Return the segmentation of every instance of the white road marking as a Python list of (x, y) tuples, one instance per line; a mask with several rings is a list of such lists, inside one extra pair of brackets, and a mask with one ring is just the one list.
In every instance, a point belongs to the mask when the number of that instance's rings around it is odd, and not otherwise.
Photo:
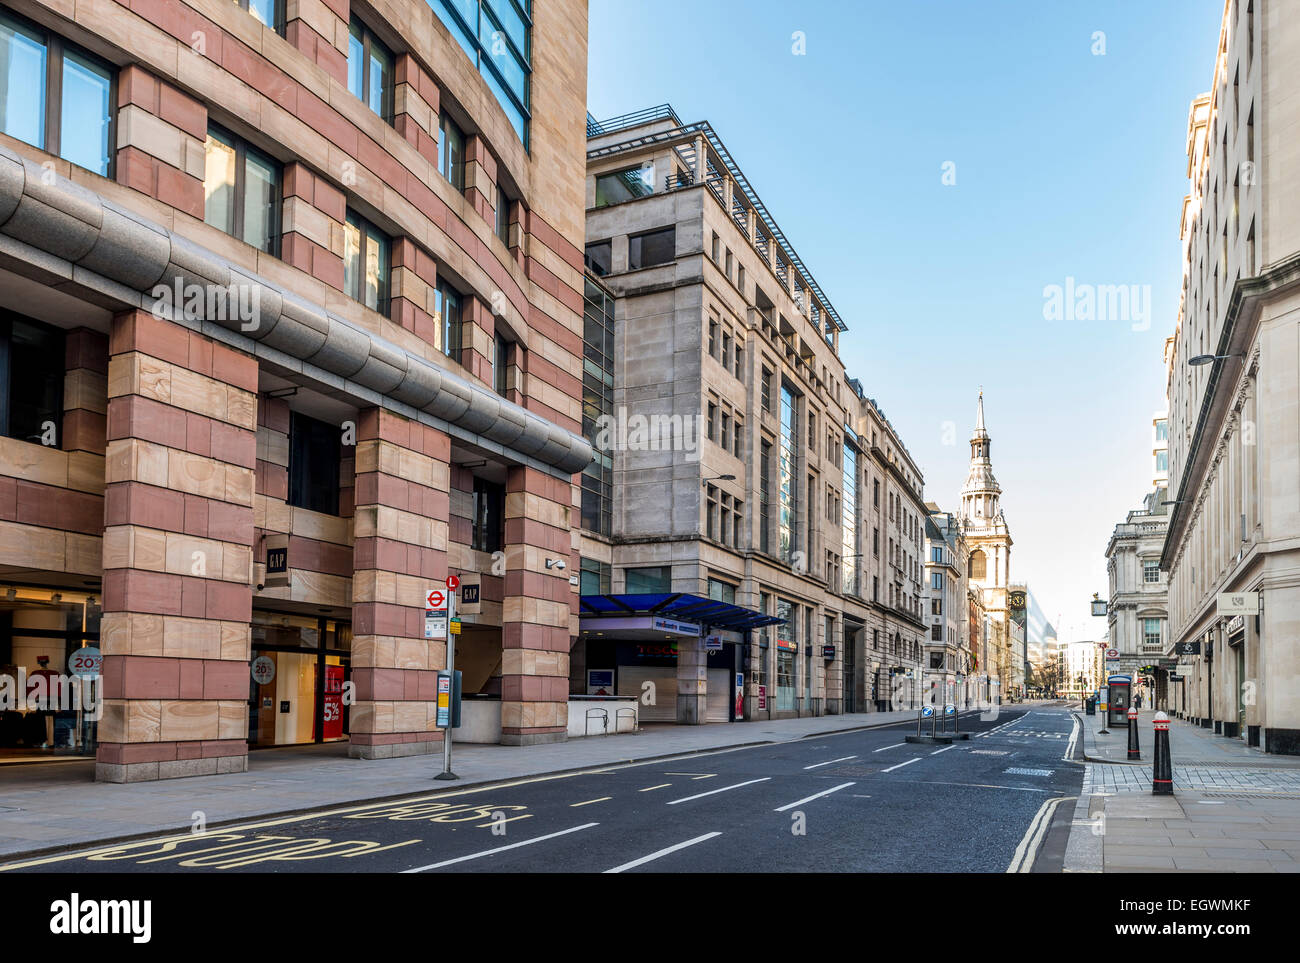
[(1073, 722), (1072, 730), (1066, 750), (1062, 758), (1063, 761), (1071, 761), (1073, 756), (1077, 740), (1080, 730), (1080, 724), (1078, 718), (1072, 716)]
[(702, 793), (674, 800), (667, 803), (667, 805), (674, 805), (742, 787), (764, 781), (769, 781), (771, 777), (760, 778), (728, 786)]
[(403, 871), (403, 873), (418, 873), (451, 865), (541, 842), (597, 826), (598, 822), (590, 822), (561, 831), (483, 851)]
[(635, 860), (604, 871), (606, 873), (620, 873), (644, 864), (674, 852), (721, 835), (721, 832), (711, 832), (665, 848)]
[(804, 798), (773, 810), (776, 812), (782, 812), (811, 801), (834, 793), (851, 786), (855, 784), (854, 782), (848, 782)]
[(906, 743), (901, 743), (897, 744), (894, 744), (876, 749), (872, 752), (878, 752), (906, 745)]
[(640, 792), (653, 791), (662, 788), (668, 787), (672, 785), (672, 783), (666, 783), (640, 789), (637, 791)]
[(607, 796), (572, 804), (570, 804), (570, 808), (575, 808), (603, 801), (606, 801), (612, 798)]
[(956, 747), (952, 745), (949, 745), (941, 749), (937, 750), (931, 752), (930, 755), (933, 755), (948, 751)]
[(919, 781), (920, 783), (925, 784), (955, 786), (978, 788), (986, 788), (1030, 792), (1045, 793), (1051, 790), (1045, 789), (1005, 786), (986, 784), (971, 784), (940, 781)]
[(1005, 873), (1028, 873), (1031, 869), (1038, 850), (1050, 825), (1052, 815), (1057, 807), (1069, 797), (1056, 797), (1056, 798), (1045, 801), (1038, 811), (1017, 848)]
[(858, 757), (855, 754), (803, 767), (805, 771), (829, 765), (835, 763), (850, 760)]
[(886, 773), (921, 760), (921, 757), (914, 757), (906, 762), (881, 770), (882, 773)]

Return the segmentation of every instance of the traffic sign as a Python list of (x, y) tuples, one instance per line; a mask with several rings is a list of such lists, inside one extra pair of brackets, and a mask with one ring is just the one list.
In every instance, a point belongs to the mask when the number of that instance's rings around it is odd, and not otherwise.
[(1106, 658), (1109, 660), (1116, 660), (1119, 658), (1120, 654), (1119, 650), (1115, 648), (1108, 648), (1106, 652)]
[(450, 631), (452, 635), (461, 635), (461, 622), (459, 618), (453, 618), (450, 622)]
[(431, 589), (426, 596), (426, 609), (443, 610), (447, 609), (447, 594), (441, 589)]
[(933, 715), (934, 711), (934, 707), (930, 705), (926, 705), (922, 707), (922, 716), (927, 718)]
[(454, 575), (448, 575), (445, 581), (446, 588), (451, 591), (456, 591), (460, 585), (460, 580), (458, 576)]

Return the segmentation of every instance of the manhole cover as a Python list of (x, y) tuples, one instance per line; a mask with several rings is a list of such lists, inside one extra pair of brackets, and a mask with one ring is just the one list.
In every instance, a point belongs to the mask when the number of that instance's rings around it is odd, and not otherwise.
[(1012, 767), (1003, 772), (1009, 774), (1044, 777), (1050, 776), (1054, 773), (1054, 769), (1043, 769), (1021, 768)]

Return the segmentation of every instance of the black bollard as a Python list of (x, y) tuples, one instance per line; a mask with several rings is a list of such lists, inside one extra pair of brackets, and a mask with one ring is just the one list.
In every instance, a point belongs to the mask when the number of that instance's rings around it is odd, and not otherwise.
[(1127, 759), (1132, 760), (1141, 760), (1139, 743), (1138, 726), (1138, 710), (1134, 707), (1130, 707), (1127, 714), (1128, 724), (1128, 750)]
[(1154, 719), (1155, 734), (1154, 743), (1153, 795), (1173, 794), (1172, 767), (1169, 744), (1169, 717), (1163, 712), (1157, 712)]

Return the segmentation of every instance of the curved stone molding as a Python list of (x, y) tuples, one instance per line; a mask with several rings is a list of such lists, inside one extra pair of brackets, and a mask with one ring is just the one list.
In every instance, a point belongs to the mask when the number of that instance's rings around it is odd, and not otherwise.
[(587, 440), (490, 391), (374, 335), (161, 226), (109, 202), (100, 195), (0, 146), (0, 233), (101, 276), (139, 294), (140, 302), (122, 306), (152, 308), (158, 303), (155, 286), (200, 285), (206, 289), (245, 285), (257, 297), (255, 318), (244, 321), (228, 310), (225, 317), (208, 318), (186, 314), (194, 320), (207, 320), (481, 436), (507, 448), (572, 474), (582, 470), (592, 461), (592, 449)]

